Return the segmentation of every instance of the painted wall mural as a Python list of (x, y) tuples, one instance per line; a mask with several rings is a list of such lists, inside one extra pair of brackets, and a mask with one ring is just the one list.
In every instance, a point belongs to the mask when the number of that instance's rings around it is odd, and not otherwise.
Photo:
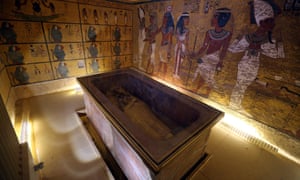
[[(134, 65), (141, 70), (175, 85), (181, 87), (201, 96), (212, 100), (218, 103), (280, 130), (300, 139), (300, 79), (299, 46), (300, 38), (295, 35), (300, 29), (294, 25), (300, 23), (297, 7), (297, 1), (257, 0), (246, 2), (241, 0), (233, 1), (214, 1), (208, 0), (196, 1), (174, 1), (144, 4), (137, 7), (137, 25), (139, 36), (137, 40), (137, 52), (136, 60)], [(199, 8), (193, 9), (188, 7), (192, 4), (198, 4)]]
[(6, 66), (12, 86), (64, 78), (73, 77), (115, 69), (127, 67), (132, 65), (133, 34), (132, 27), (132, 10), (128, 9), (110, 8), (84, 2), (82, 3), (75, 1), (38, 0), (30, 1), (25, 0), (21, 1), (2, 1), (3, 9), (0, 17), (0, 52), (1, 62)]
[(241, 39), (234, 41), (229, 48), (229, 52), (230, 51), (234, 53), (241, 52), (245, 52), (245, 53), (238, 65), (237, 80), (232, 92), (229, 105), (231, 108), (240, 110), (242, 108), (242, 102), (245, 92), (248, 87), (257, 77), (258, 72), (259, 68), (260, 56), (262, 54), (269, 57), (274, 58), (284, 58), (283, 46), (277, 45), (276, 47), (276, 41), (272, 39), (271, 35), (273, 30), (275, 26), (275, 17), (281, 12), (279, 7), (264, 1), (255, 1), (250, 5), (253, 12), (252, 14), (258, 27), (253, 33), (248, 34), (244, 35)]
[[(190, 22), (189, 13), (187, 12), (183, 12), (179, 17), (177, 23), (176, 22), (175, 36), (176, 40), (175, 49), (174, 59), (175, 63), (173, 72), (173, 76), (175, 79), (176, 80), (183, 80), (180, 78), (184, 78), (188, 76), (181, 70), (182, 67), (180, 66), (184, 66), (185, 69), (187, 64), (188, 63), (183, 63), (187, 61), (189, 50), (189, 32), (190, 34), (188, 26)], [(181, 75), (179, 74), (180, 72), (181, 74)]]
[(168, 5), (170, 6), (167, 6), (163, 16), (162, 24), (160, 29), (161, 33), (161, 40), (159, 50), (159, 65), (158, 72), (162, 72), (164, 77), (166, 75), (168, 66), (168, 62), (170, 62), (172, 47), (173, 40), (172, 42), (172, 40), (175, 28), (174, 22), (174, 18), (172, 12), (172, 6)]
[(146, 38), (145, 27), (145, 12), (143, 8), (141, 7), (139, 7), (138, 10), (138, 18), (139, 22), (138, 27), (138, 68), (144, 70), (144, 68), (142, 66), (143, 57), (143, 53), (145, 45), (145, 43), (144, 39)]
[(300, 1), (298, 0), (285, 0), (283, 9), (285, 14), (289, 15), (293, 15), (298, 16), (300, 15)]
[(148, 42), (148, 47), (147, 51), (149, 56), (148, 56), (149, 58), (148, 59), (146, 71), (150, 73), (152, 73), (154, 72), (155, 60), (156, 40), (156, 36), (158, 33), (157, 15), (157, 13), (153, 12), (151, 14), (150, 12), (149, 18), (150, 24), (145, 29), (146, 36), (144, 40), (144, 41)]
[[(218, 89), (217, 85), (216, 85), (214, 77), (217, 71), (221, 71), (223, 64), (223, 60), (227, 52), (228, 47), (231, 39), (232, 33), (229, 31), (222, 29), (227, 23), (231, 17), (231, 13), (230, 9), (226, 8), (217, 8), (211, 21), (211, 25), (215, 28), (209, 30), (206, 32), (203, 44), (200, 49), (196, 53), (191, 55), (192, 57), (196, 57), (197, 63), (197, 68), (194, 73), (193, 77), (192, 82), (195, 82), (199, 73), (199, 81), (196, 86), (195, 91), (196, 93), (205, 83), (207, 84), (206, 91), (203, 96), (209, 97), (210, 92), (213, 88)], [(202, 54), (204, 54), (202, 57), (197, 57)]]
[(300, 60), (299, 14), (299, 0), (254, 0), (249, 3), (242, 0), (227, 1), (217, 0), (178, 0), (147, 3), (126, 8), (104, 6), (101, 2), (78, 0), (61, 1), (57, 0), (47, 0), (19, 1), (0, 1), (0, 68), (6, 69), (12, 86), (78, 76), (106, 71), (119, 68), (134, 66), (145, 72), (230, 108), (300, 139)]

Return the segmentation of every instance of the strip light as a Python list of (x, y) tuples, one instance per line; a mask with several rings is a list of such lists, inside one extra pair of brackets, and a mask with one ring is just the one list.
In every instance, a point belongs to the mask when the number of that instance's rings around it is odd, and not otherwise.
[(273, 153), (279, 154), (280, 155), (298, 164), (300, 164), (300, 159), (294, 156), (288, 152), (281, 148), (269, 142), (268, 139), (262, 136), (263, 132), (259, 132), (254, 126), (249, 123), (246, 122), (242, 119), (229, 113), (225, 113), (225, 117), (221, 120), (220, 125), (221, 125), (232, 132), (233, 132), (238, 136), (246, 140), (251, 143), (258, 145), (258, 146), (267, 150)]

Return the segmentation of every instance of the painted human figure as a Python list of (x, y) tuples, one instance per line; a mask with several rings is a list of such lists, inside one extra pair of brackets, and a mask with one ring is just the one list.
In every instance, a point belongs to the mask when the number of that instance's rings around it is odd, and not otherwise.
[(88, 49), (90, 54), (92, 58), (96, 58), (98, 55), (98, 51), (97, 47), (95, 43), (91, 43), (91, 44)]
[(97, 59), (93, 59), (91, 63), (91, 67), (93, 72), (95, 73), (99, 71), (99, 67), (98, 60)]
[(116, 42), (114, 46), (113, 45), (113, 49), (112, 49), (115, 55), (118, 56), (122, 53), (121, 52), (120, 42)]
[(118, 56), (116, 56), (114, 63), (116, 69), (120, 69), (121, 65), (122, 65), (120, 59), (120, 57)]
[(54, 55), (57, 59), (57, 60), (61, 61), (64, 60), (65, 56), (64, 47), (63, 46), (58, 44), (58, 45), (55, 46), (53, 54), (54, 54)]
[(88, 34), (88, 39), (93, 42), (97, 41), (96, 40), (97, 34), (96, 35), (96, 30), (93, 26), (89, 26), (87, 34)]
[(120, 41), (121, 39), (121, 32), (120, 27), (116, 26), (115, 30), (114, 30), (113, 34), (115, 41)]
[(126, 11), (124, 14), (124, 24), (127, 25), (128, 21), (128, 16)]
[(98, 24), (99, 16), (98, 18), (98, 13), (96, 9), (95, 8), (93, 12), (95, 24)]
[(24, 61), (24, 57), (22, 53), (18, 47), (14, 45), (10, 46), (8, 49), (8, 54), (7, 52), (8, 57), (13, 63), (14, 64), (21, 64), (25, 63), (22, 61)]
[(82, 14), (84, 22), (85, 23), (87, 23), (88, 17), (86, 8), (83, 8), (82, 10)]
[(15, 71), (14, 73), (14, 77), (20, 84), (24, 84), (29, 82), (29, 76), (27, 72), (25, 67), (19, 66), (17, 66)]
[(174, 32), (174, 22), (172, 12), (172, 6), (167, 6), (166, 11), (164, 14), (163, 21), (162, 25), (160, 29), (162, 36), (161, 44), (160, 45), (159, 54), (160, 60), (159, 67), (158, 71), (160, 72), (162, 67), (164, 76), (167, 72), (167, 64), (169, 61), (171, 57), (172, 39)]
[(118, 23), (118, 15), (116, 10), (114, 13), (114, 20), (116, 26)]
[(175, 33), (176, 37), (175, 54), (175, 64), (174, 68), (173, 77), (177, 79), (181, 79), (180, 78), (179, 74), (181, 65), (186, 55), (188, 55), (188, 46), (189, 34), (189, 30), (187, 26), (189, 25), (189, 13), (185, 12), (181, 14), (177, 22), (176, 27)]
[(143, 8), (141, 7), (138, 8), (139, 26), (138, 43), (138, 48), (139, 46), (138, 53), (138, 65), (139, 69), (142, 69), (143, 71), (142, 62), (142, 57), (144, 49), (145, 43), (145, 41), (144, 41), (146, 37), (145, 28), (145, 13)]
[(274, 39), (272, 39), (272, 31), (275, 26), (275, 17), (281, 12), (279, 7), (274, 3), (261, 0), (254, 0), (252, 4), (254, 12), (250, 14), (252, 14), (258, 26), (254, 33), (244, 35), (243, 37), (234, 41), (230, 46), (228, 50), (234, 53), (240, 52), (244, 52), (244, 55), (238, 65), (237, 80), (232, 92), (229, 105), (232, 109), (239, 110), (243, 109), (241, 105), (243, 100), (244, 94), (249, 85), (256, 79), (258, 73), (260, 62), (260, 58), (261, 54), (265, 55), (272, 58), (284, 58), (283, 46), (276, 46), (276, 43)]
[(5, 39), (5, 43), (16, 43), (17, 35), (13, 28), (14, 26), (8, 22), (2, 22), (0, 30), (0, 36), (4, 38)]
[(209, 5), (210, 1), (208, 0), (205, 1), (204, 9), (204, 13), (207, 14), (209, 12), (210, 4)]
[(104, 15), (104, 20), (105, 24), (108, 24), (108, 14), (105, 10)]
[(59, 26), (55, 25), (53, 25), (51, 29), (51, 37), (53, 40), (53, 41), (58, 43), (62, 41), (62, 34), (60, 30), (61, 28)]
[(204, 42), (202, 46), (196, 54), (192, 55), (197, 58), (197, 68), (194, 74), (193, 81), (195, 81), (199, 73), (200, 75), (200, 79), (194, 92), (197, 92), (205, 83), (209, 84), (206, 90), (205, 96), (209, 96), (211, 90), (216, 87), (214, 77), (216, 70), (220, 71), (223, 65), (223, 60), (226, 54), (232, 35), (232, 33), (224, 29), (224, 27), (227, 23), (231, 17), (231, 13), (230, 9), (226, 8), (218, 8), (215, 12), (211, 21), (211, 25), (215, 28), (207, 31), (205, 37)]
[(150, 58), (149, 56), (148, 61), (146, 71), (150, 73), (152, 73), (154, 72), (155, 62), (155, 58), (156, 40), (156, 36), (158, 32), (159, 29), (157, 23), (157, 13), (155, 12), (151, 12), (149, 16), (150, 16), (150, 25), (145, 29), (146, 35), (146, 37), (145, 42), (146, 40), (149, 44), (148, 49), (148, 53), (150, 54)]
[(57, 70), (59, 74), (62, 78), (68, 77), (69, 69), (68, 71), (67, 64), (63, 62), (60, 62), (58, 66)]

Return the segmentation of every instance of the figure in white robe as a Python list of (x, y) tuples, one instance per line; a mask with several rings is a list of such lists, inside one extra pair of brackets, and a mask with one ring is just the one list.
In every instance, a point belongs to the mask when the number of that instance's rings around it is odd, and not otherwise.
[(232, 92), (229, 105), (232, 109), (239, 110), (243, 108), (241, 106), (245, 91), (248, 87), (256, 78), (258, 73), (260, 62), (260, 56), (265, 55), (272, 58), (284, 58), (283, 46), (278, 46), (275, 40), (271, 38), (271, 33), (275, 25), (275, 16), (274, 12), (279, 12), (274, 5), (262, 0), (254, 0), (254, 14), (257, 25), (258, 23), (258, 28), (254, 33), (245, 35), (241, 39), (237, 39), (229, 46), (228, 50), (234, 53), (240, 52), (244, 52), (244, 55), (238, 65), (237, 80)]

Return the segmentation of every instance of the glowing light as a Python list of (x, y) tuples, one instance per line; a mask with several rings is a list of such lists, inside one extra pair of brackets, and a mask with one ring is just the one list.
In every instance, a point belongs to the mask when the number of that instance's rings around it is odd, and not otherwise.
[(249, 118), (252, 118), (251, 114), (247, 114), (247, 116), (243, 115), (225, 107), (208, 99), (197, 96), (190, 92), (164, 81), (159, 79), (154, 79), (180, 92), (183, 92), (188, 95), (206, 104), (216, 108), (224, 112), (225, 112), (224, 118), (220, 121), (219, 125), (225, 126), (228, 131), (234, 132), (238, 136), (250, 142), (255, 144), (260, 147), (277, 154), (294, 162), (300, 165), (300, 159), (297, 155), (293, 155), (292, 152), (288, 152), (286, 147), (280, 147), (280, 145), (272, 143), (270, 139), (275, 139), (267, 132), (270, 130), (264, 130), (264, 125), (262, 125)]
[(84, 131), (83, 127), (78, 127), (78, 128), (73, 130), (73, 132), (70, 132), (70, 136), (69, 142), (72, 148), (73, 153), (77, 160), (81, 162), (88, 163), (100, 158), (100, 156), (97, 151), (97, 150), (93, 144), (93, 143), (91, 139), (88, 134)]
[(242, 120), (242, 119), (230, 114), (231, 113), (226, 113), (224, 117), (221, 121), (221, 123), (225, 123), (228, 126), (232, 127), (248, 134), (253, 136), (257, 138), (261, 138), (261, 136), (255, 127), (254, 127), (250, 124)]
[(20, 143), (23, 143), (27, 142), (28, 136), (28, 131), (27, 133), (28, 126), (28, 122), (27, 118), (25, 121), (23, 118), (21, 125), (20, 141)]
[(71, 90), (69, 91), (67, 95), (71, 95), (69, 96), (76, 95), (82, 95), (83, 93), (83, 91), (80, 85), (78, 83), (77, 85), (73, 86)]
[(23, 143), (27, 143), (32, 156), (35, 156), (35, 151), (34, 153), (35, 148), (33, 138), (33, 125), (31, 121), (27, 118), (23, 118), (21, 124), (21, 130), (19, 136), (19, 140), (21, 144)]
[(268, 137), (264, 137), (262, 131), (258, 131), (258, 129), (253, 126), (250, 122), (247, 122), (241, 118), (235, 116), (229, 113), (226, 113), (220, 124), (224, 126), (229, 130), (235, 132), (235, 134), (261, 147), (261, 148), (265, 148), (267, 150), (273, 151), (286, 158), (298, 164), (300, 164), (300, 159), (294, 156), (290, 153), (279, 147), (269, 142)]
[(83, 91), (80, 85), (78, 83), (73, 87), (75, 88), (73, 88), (76, 94), (83, 94)]
[(290, 160), (300, 165), (300, 159), (295, 157), (289, 153), (284, 150), (280, 148), (277, 149), (279, 149), (278, 152), (280, 154), (284, 157), (285, 157)]

